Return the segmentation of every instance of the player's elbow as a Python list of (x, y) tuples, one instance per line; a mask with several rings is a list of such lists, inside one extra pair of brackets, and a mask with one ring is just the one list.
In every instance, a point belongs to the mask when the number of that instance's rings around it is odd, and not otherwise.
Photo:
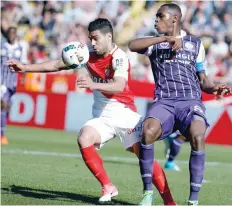
[(115, 93), (120, 93), (124, 91), (125, 86), (121, 85), (117, 85), (117, 87), (116, 85), (112, 93), (117, 94)]
[(127, 79), (121, 78), (120, 77), (115, 81), (114, 90), (115, 92), (113, 93), (119, 93), (123, 92), (126, 86), (127, 81), (125, 80)]
[(124, 91), (125, 86), (122, 86), (117, 89), (117, 93), (120, 93)]
[(134, 40), (133, 40), (129, 42), (128, 47), (131, 52), (136, 52), (137, 51), (136, 46)]

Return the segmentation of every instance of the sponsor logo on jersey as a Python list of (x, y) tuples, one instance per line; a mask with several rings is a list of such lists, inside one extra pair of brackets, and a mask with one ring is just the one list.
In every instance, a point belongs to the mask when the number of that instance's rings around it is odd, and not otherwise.
[(113, 81), (113, 79), (103, 79), (99, 77), (92, 76), (92, 78), (93, 82), (98, 83), (108, 83)]
[(174, 53), (168, 52), (162, 54), (159, 54), (158, 59), (160, 60), (158, 61), (163, 61), (164, 59), (165, 63), (178, 63), (187, 64), (191, 64), (191, 62), (195, 62), (195, 56), (187, 52), (185, 52), (182, 50), (178, 51), (177, 51), (175, 55), (172, 54)]
[(192, 52), (196, 52), (196, 48), (195, 43), (187, 41), (183, 43), (184, 50), (186, 50)]
[(162, 42), (158, 44), (158, 49), (170, 49), (171, 47), (171, 45), (167, 42)]

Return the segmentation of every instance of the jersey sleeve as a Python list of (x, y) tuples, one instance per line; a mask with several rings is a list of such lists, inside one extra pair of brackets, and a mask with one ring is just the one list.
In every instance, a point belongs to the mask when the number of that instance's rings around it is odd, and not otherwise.
[[(155, 49), (155, 45), (151, 45), (150, 47), (143, 49), (137, 52), (138, 53), (146, 56), (150, 56), (152, 54)], [(155, 36), (146, 36), (143, 38), (153, 37)]]
[(150, 56), (153, 52), (155, 48), (155, 45), (153, 45), (151, 46), (146, 49), (142, 50), (139, 52), (137, 52), (146, 56)]
[(201, 41), (199, 52), (196, 60), (196, 68), (197, 72), (205, 72), (204, 64), (205, 56), (205, 50), (203, 45)]
[(114, 73), (114, 77), (123, 77), (127, 80), (128, 80), (129, 64), (129, 60), (126, 55), (126, 54), (121, 53), (123, 54), (115, 55), (113, 58), (112, 62), (112, 66), (115, 72)]

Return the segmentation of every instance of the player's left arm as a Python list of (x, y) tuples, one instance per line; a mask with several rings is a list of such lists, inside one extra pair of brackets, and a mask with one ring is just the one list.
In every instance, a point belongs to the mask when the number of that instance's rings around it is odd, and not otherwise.
[(93, 82), (93, 80), (88, 76), (82, 76), (77, 79), (77, 86), (80, 88), (87, 88), (91, 90), (97, 90), (105, 93), (112, 94), (119, 93), (123, 91), (126, 85), (126, 79), (123, 77), (117, 76), (113, 78), (111, 82), (105, 83), (97, 83)]
[(105, 93), (112, 94), (123, 92), (124, 88), (126, 87), (128, 78), (129, 62), (128, 58), (125, 56), (121, 56), (119, 57), (113, 58), (112, 62), (112, 66), (115, 71), (114, 74), (113, 79), (111, 80), (107, 83), (97, 83), (93, 82), (91, 78), (85, 77), (80, 77), (77, 81), (77, 86), (81, 88), (88, 88), (92, 90), (97, 90)]
[(105, 93), (112, 94), (119, 93), (123, 91), (126, 85), (126, 81), (127, 82), (125, 78), (120, 76), (117, 76), (113, 78), (112, 82), (104, 83), (95, 83), (95, 85), (94, 89)]
[(213, 94), (221, 98), (223, 95), (228, 94), (232, 91), (231, 90), (228, 86), (223, 84), (215, 85), (209, 80), (205, 72), (204, 64), (205, 54), (205, 50), (203, 44), (201, 43), (198, 56), (197, 55), (196, 66), (198, 75), (200, 82), (201, 90), (206, 93), (211, 94)]
[(208, 78), (205, 73), (202, 72), (198, 74), (200, 80), (201, 90), (206, 93), (211, 94), (213, 94), (219, 97), (220, 98), (224, 97), (223, 96), (223, 95), (227, 95), (227, 94), (231, 93), (231, 87), (230, 89), (227, 85), (223, 84), (214, 85)]

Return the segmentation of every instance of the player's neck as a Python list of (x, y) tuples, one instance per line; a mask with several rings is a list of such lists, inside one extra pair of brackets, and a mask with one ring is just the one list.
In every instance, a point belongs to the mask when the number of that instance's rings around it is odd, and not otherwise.
[(181, 35), (181, 31), (180, 27), (177, 27), (173, 29), (174, 30), (165, 34), (167, 36), (172, 36), (176, 37)]
[(8, 43), (11, 45), (14, 45), (16, 41), (9, 41), (8, 39)]
[(115, 47), (116, 46), (113, 42), (109, 47), (107, 51), (104, 55), (103, 57), (106, 58), (104, 57), (108, 56)]

